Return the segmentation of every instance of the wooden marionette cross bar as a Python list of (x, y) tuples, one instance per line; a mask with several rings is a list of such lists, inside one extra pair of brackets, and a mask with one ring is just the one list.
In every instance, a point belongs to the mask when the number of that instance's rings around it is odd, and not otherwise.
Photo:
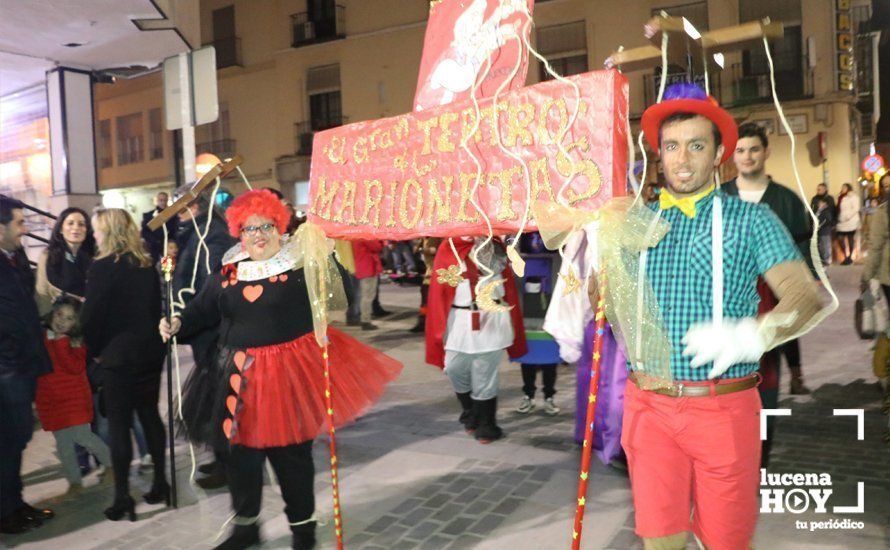
[(197, 181), (188, 192), (155, 216), (148, 224), (148, 228), (153, 231), (158, 229), (174, 216), (184, 210), (212, 183), (218, 178), (224, 178), (236, 169), (243, 162), (243, 158), (239, 155), (235, 155), (234, 157), (214, 166)]
[[(783, 37), (784, 27), (781, 22), (772, 22), (768, 19), (714, 30), (701, 33), (701, 37), (693, 41), (698, 43), (699, 51), (703, 49), (709, 53), (709, 61), (714, 59), (710, 55), (716, 53), (727, 53), (741, 50), (760, 42), (764, 36), (770, 41)], [(624, 72), (648, 69), (661, 65), (660, 33), (656, 33), (652, 40), (660, 46), (650, 44), (634, 48), (621, 50), (612, 53), (608, 59), (612, 66), (620, 67)], [(678, 34), (677, 40), (680, 40), (676, 23), (668, 20), (683, 18), (659, 17), (649, 21), (664, 20), (664, 31), (671, 33), (668, 49), (675, 40), (674, 34)], [(669, 62), (686, 67), (686, 56), (672, 57), (669, 52)], [(701, 60), (701, 55), (692, 56), (694, 62)]]

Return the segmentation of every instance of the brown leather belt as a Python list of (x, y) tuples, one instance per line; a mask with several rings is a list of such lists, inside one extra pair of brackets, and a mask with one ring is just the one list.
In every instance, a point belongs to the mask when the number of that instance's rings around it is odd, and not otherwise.
[[(756, 387), (759, 383), (761, 378), (759, 374), (755, 373), (745, 378), (724, 382), (720, 381), (696, 382), (687, 383), (679, 382), (674, 383), (671, 387), (647, 390), (652, 392), (671, 397), (705, 397), (715, 395), (722, 395), (742, 391)], [(631, 371), (627, 377), (639, 388), (643, 389), (640, 385), (635, 372)]]

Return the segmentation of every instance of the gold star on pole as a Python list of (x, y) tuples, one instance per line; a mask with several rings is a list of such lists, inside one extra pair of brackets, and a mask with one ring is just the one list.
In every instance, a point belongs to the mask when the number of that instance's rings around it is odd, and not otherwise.
[(594, 352), (593, 357), (594, 361), (598, 361), (601, 357), (600, 353), (598, 352)]
[(437, 278), (437, 282), (441, 284), (447, 284), (453, 287), (457, 287), (464, 279), (461, 274), (461, 269), (459, 265), (455, 264), (445, 268), (436, 270)]
[(585, 506), (586, 502), (586, 501), (585, 497), (581, 496), (583, 497), (578, 498), (578, 505), (581, 506)]
[(596, 400), (596, 396), (592, 394), (591, 393), (588, 397), (589, 403), (594, 403)]
[(572, 537), (573, 535), (573, 539), (578, 539), (579, 534), (578, 533), (578, 532), (573, 530)]
[(559, 275), (563, 280), (565, 285), (564, 294), (566, 295), (570, 295), (572, 294), (581, 288), (581, 282), (575, 274), (574, 270), (570, 267), (568, 271), (565, 275)]
[(583, 480), (587, 480), (588, 478), (588, 472), (581, 472), (580, 477)]

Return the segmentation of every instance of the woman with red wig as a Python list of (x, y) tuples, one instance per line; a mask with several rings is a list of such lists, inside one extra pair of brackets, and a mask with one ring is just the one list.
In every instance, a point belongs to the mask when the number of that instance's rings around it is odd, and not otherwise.
[[(267, 190), (255, 190), (236, 197), (226, 214), (230, 233), (241, 241), (223, 257), (223, 268), (171, 323), (161, 320), (161, 336), (184, 335), (218, 324), (224, 382), (217, 393), (218, 426), (229, 442), (230, 455), (226, 464), (234, 514), (232, 535), (217, 548), (232, 549), (249, 547), (260, 542), (258, 519), (262, 496), (263, 464), (268, 457), (279, 482), (293, 536), (293, 548), (313, 548), (315, 543), (313, 439), (327, 426), (323, 345), (328, 347), (335, 427), (354, 419), (378, 399), (387, 383), (399, 375), (402, 364), (326, 325), (327, 311), (345, 305), (345, 295), (331, 244), (318, 226), (304, 223), (292, 237), (285, 233), (290, 216), (282, 202)], [(353, 363), (360, 356), (362, 365), (359, 370)]]

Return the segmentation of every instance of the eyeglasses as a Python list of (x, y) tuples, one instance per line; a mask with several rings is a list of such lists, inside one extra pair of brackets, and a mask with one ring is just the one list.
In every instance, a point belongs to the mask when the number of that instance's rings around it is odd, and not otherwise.
[(264, 234), (270, 234), (275, 227), (274, 223), (264, 223), (266, 224), (259, 225), (243, 226), (241, 230), (242, 235), (253, 236), (257, 235), (258, 231)]

